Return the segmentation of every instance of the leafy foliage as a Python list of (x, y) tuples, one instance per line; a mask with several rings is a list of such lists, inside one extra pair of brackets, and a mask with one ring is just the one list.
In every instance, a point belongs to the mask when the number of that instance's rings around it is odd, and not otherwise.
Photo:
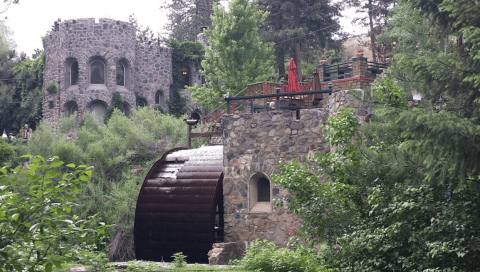
[(28, 124), (30, 128), (34, 129), (41, 119), (43, 115), (43, 101), (44, 93), (43, 88), (44, 66), (44, 55), (43, 53), (34, 60), (22, 58), (15, 58), (16, 55), (14, 51), (0, 51), (0, 77), (3, 81), (0, 87), (0, 130), (5, 129), (9, 133), (17, 134), (24, 124)]
[(311, 50), (317, 53), (319, 48), (326, 48), (329, 44), (333, 43), (332, 35), (340, 29), (336, 17), (340, 15), (340, 4), (332, 1), (326, 0), (259, 0), (259, 7), (270, 14), (262, 26), (262, 36), (266, 41), (275, 43), (275, 47), (276, 65), (280, 75), (289, 74), (285, 70), (285, 56), (289, 55), (293, 56), (297, 67), (297, 76), (301, 80), (302, 71), (305, 67), (301, 64), (306, 55), (302, 56), (301, 51), (306, 52)]
[(323, 269), (319, 265), (318, 257), (315, 254), (314, 250), (306, 248), (302, 246), (297, 246), (292, 249), (284, 248), (275, 249), (275, 244), (266, 240), (261, 240), (257, 239), (250, 245), (243, 258), (238, 263), (242, 268), (247, 270), (281, 272), (290, 272), (299, 271), (297, 272), (329, 271)]
[(187, 255), (186, 257), (182, 252), (177, 252), (172, 255), (174, 267), (179, 268), (186, 266), (187, 263), (186, 260)]
[(10, 145), (5, 142), (3, 138), (0, 138), (0, 166), (9, 161), (14, 154), (14, 150)]
[[(63, 166), (64, 163), (56, 158), (47, 161), (41, 156), (33, 157), (26, 170), (14, 169), (12, 174), (3, 168), (0, 169), (0, 236), (0, 271), (35, 271), (39, 270), (52, 271), (53, 265), (60, 268), (62, 263), (78, 260), (89, 250), (100, 251), (103, 247), (105, 228), (103, 223), (98, 224), (93, 217), (85, 220), (71, 213), (76, 199), (75, 195), (81, 192), (79, 188), (83, 183), (88, 182), (92, 174), (91, 168), (81, 165), (70, 164)], [(63, 173), (59, 170), (66, 166), (68, 170)]]
[[(352, 110), (345, 110), (328, 120), (324, 128), (326, 141), (332, 146), (331, 153), (319, 154), (304, 165), (295, 162), (281, 165), (282, 174), (274, 177), (273, 181), (294, 192), (294, 196), (288, 200), (290, 208), (304, 219), (303, 230), (311, 242), (323, 241), (331, 245), (324, 253), (323, 262), (331, 268), (350, 269), (357, 271), (394, 271), (409, 270), (436, 271), (471, 271), (476, 269), (475, 261), (480, 255), (476, 249), (480, 245), (479, 234), (474, 222), (480, 220), (480, 214), (477, 208), (480, 203), (480, 167), (476, 158), (480, 152), (480, 147), (477, 140), (480, 135), (480, 127), (472, 120), (447, 111), (438, 112), (427, 108), (409, 109), (403, 100), (404, 94), (387, 76), (373, 87), (375, 92), (370, 103), (376, 107), (370, 124), (361, 127), (361, 133), (356, 132), (358, 127)], [(353, 136), (357, 137), (356, 141), (351, 140)]]
[(200, 33), (200, 27), (211, 26), (212, 2), (218, 2), (218, 0), (173, 0), (161, 7), (163, 9), (169, 9), (168, 22), (166, 28), (170, 33), (170, 38), (180, 42), (187, 41), (195, 41), (198, 33)]
[(116, 226), (107, 232), (110, 237), (109, 256), (110, 260), (129, 260), (134, 259), (133, 243), (133, 223), (136, 201), (145, 173), (164, 151), (179, 146), (186, 145), (186, 126), (182, 119), (163, 114), (158, 111), (145, 107), (132, 110), (130, 117), (126, 117), (120, 110), (114, 110), (107, 124), (100, 122), (91, 114), (85, 114), (85, 120), (80, 124), (76, 123), (75, 115), (62, 120), (56, 134), (49, 123), (41, 123), (28, 141), (26, 146), (20, 145), (16, 147), (26, 148), (23, 152), (36, 153), (46, 157), (57, 155), (64, 161), (68, 160), (76, 164), (91, 165), (93, 174), (90, 182), (81, 188), (78, 197), (79, 206), (72, 207), (73, 211), (80, 217), (87, 217), (98, 213), (97, 218), (110, 225)]
[(125, 102), (120, 94), (121, 93), (115, 92), (112, 96), (111, 104), (108, 108), (106, 114), (104, 122), (107, 124), (112, 115), (114, 110), (116, 109), (123, 112), (125, 110), (126, 102)]
[(363, 16), (355, 18), (351, 23), (357, 23), (364, 27), (368, 27), (368, 36), (370, 36), (370, 42), (369, 47), (371, 48), (374, 62), (380, 62), (384, 61), (385, 57), (390, 53), (392, 48), (391, 43), (377, 42), (377, 36), (383, 31), (389, 31), (390, 27), (388, 18), (392, 12), (392, 8), (397, 4), (398, 0), (348, 0), (347, 3), (351, 6), (356, 8), (356, 14), (367, 14)]
[(258, 32), (258, 27), (266, 18), (267, 14), (259, 9), (256, 1), (234, 0), (230, 2), (228, 11), (214, 4), (213, 8), (214, 12), (212, 19), (214, 28), (205, 30), (205, 36), (209, 39), (211, 46), (207, 48), (205, 58), (202, 62), (202, 68), (201, 72), (206, 81), (203, 87), (196, 86), (188, 88), (192, 93), (192, 98), (206, 109), (214, 109), (223, 103), (223, 95), (228, 93), (235, 94), (244, 89), (249, 83), (265, 80), (271, 71), (273, 57), (272, 44), (261, 42)]
[(185, 85), (189, 84), (188, 75), (183, 75), (181, 69), (194, 66), (198, 67), (205, 54), (205, 50), (204, 45), (198, 42), (186, 41), (181, 42), (171, 39), (168, 42), (168, 46), (172, 52), (172, 67), (173, 83), (170, 87), (170, 97), (167, 103), (169, 109), (169, 113), (177, 117), (181, 116), (187, 112), (187, 100), (180, 95), (179, 90), (185, 88)]

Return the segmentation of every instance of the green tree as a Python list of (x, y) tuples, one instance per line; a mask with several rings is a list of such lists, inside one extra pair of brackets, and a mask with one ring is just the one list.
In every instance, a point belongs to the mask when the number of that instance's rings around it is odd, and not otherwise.
[(8, 52), (0, 53), (0, 77), (2, 81), (0, 88), (0, 129), (5, 129), (9, 132), (16, 134), (25, 124), (34, 129), (41, 119), (43, 115), (43, 97), (44, 57), (43, 53), (34, 60), (26, 58), (15, 58), (15, 53), (12, 51)]
[(189, 75), (183, 75), (181, 69), (186, 67), (190, 67), (194, 66), (199, 67), (202, 59), (204, 58), (205, 52), (205, 46), (199, 42), (187, 41), (180, 42), (171, 38), (168, 42), (168, 46), (172, 53), (172, 66), (173, 82), (170, 88), (170, 97), (167, 103), (169, 109), (169, 113), (177, 117), (181, 116), (187, 112), (187, 101), (179, 93), (180, 89), (184, 89), (186, 84), (188, 86), (188, 79)]
[(258, 9), (257, 1), (234, 0), (229, 3), (229, 12), (217, 5), (213, 6), (214, 13), (212, 17), (213, 29), (205, 31), (205, 35), (209, 39), (211, 46), (207, 48), (205, 58), (202, 62), (202, 68), (201, 72), (205, 79), (205, 85), (201, 87), (196, 86), (188, 88), (192, 93), (192, 97), (206, 109), (214, 109), (223, 102), (223, 95), (228, 93), (235, 94), (245, 88), (247, 84), (258, 81), (265, 80), (271, 72), (273, 57), (272, 44), (262, 42), (258, 33), (258, 27), (265, 19), (268, 14)]
[(289, 73), (285, 73), (285, 55), (291, 52), (297, 67), (297, 75), (300, 80), (302, 74), (301, 51), (310, 48), (316, 49), (326, 47), (332, 40), (332, 35), (339, 30), (338, 17), (340, 14), (340, 2), (334, 3), (329, 0), (259, 0), (259, 6), (264, 10), (270, 13), (264, 24), (262, 34), (265, 40), (275, 43), (275, 47), (276, 65), (280, 75)]
[[(431, 107), (410, 109), (405, 102), (405, 93), (387, 77), (374, 86), (374, 96), (368, 100), (375, 109), (370, 123), (361, 127), (361, 133), (356, 132), (358, 125), (352, 110), (345, 110), (328, 120), (324, 128), (327, 142), (335, 148), (329, 154), (319, 154), (307, 164), (292, 163), (281, 166), (282, 174), (274, 178), (274, 182), (294, 191), (294, 197), (289, 200), (290, 208), (304, 219), (303, 229), (312, 242), (321, 238), (331, 246), (324, 259), (331, 268), (352, 269), (356, 271), (401, 271), (408, 270), (437, 271), (472, 271), (476, 269), (476, 261), (480, 256), (480, 231), (474, 222), (480, 220), (480, 162), (476, 159), (480, 153), (480, 128), (473, 119), (460, 116), (456, 112), (438, 111)], [(353, 145), (353, 137), (357, 138)]]
[(163, 9), (167, 9), (171, 12), (168, 14), (169, 22), (166, 27), (166, 30), (170, 31), (170, 38), (180, 42), (185, 41), (196, 41), (197, 36), (201, 31), (201, 27), (211, 27), (212, 4), (214, 2), (218, 2), (218, 0), (173, 0), (161, 7)]
[(75, 195), (79, 193), (79, 188), (84, 182), (88, 182), (92, 173), (90, 168), (86, 166), (70, 164), (65, 166), (70, 170), (61, 175), (60, 169), (64, 163), (56, 158), (48, 161), (40, 156), (33, 158), (32, 159), (26, 170), (22, 170), (18, 167), (10, 172), (4, 168), (0, 168), (0, 228), (0, 271), (51, 271), (54, 265), (61, 269), (62, 264), (78, 260), (86, 257), (93, 265), (106, 259), (105, 254), (89, 254), (88, 251), (101, 249), (105, 233), (105, 225), (97, 224), (93, 218), (85, 220), (71, 214), (72, 208), (76, 199)]
[(403, 0), (395, 9), (391, 20), (392, 30), (378, 38), (387, 43), (396, 43), (392, 75), (395, 79), (397, 84), (403, 88), (407, 94), (416, 93), (421, 93), (425, 99), (436, 103), (441, 96), (447, 111), (454, 111), (462, 117), (478, 117), (479, 109), (480, 65), (478, 61), (480, 40), (474, 33), (480, 31), (478, 19), (470, 13), (476, 9), (472, 1), (436, 1), (432, 2), (418, 1), (409, 1)]
[(378, 61), (389, 51), (391, 51), (391, 44), (379, 43), (376, 38), (385, 28), (387, 32), (389, 28), (388, 23), (388, 18), (391, 14), (392, 8), (397, 4), (398, 0), (348, 0), (349, 5), (356, 8), (356, 13), (359, 14), (366, 13), (366, 15), (356, 18), (351, 22), (358, 23), (362, 26), (368, 28), (368, 34), (370, 38), (370, 49), (371, 47), (374, 62)]

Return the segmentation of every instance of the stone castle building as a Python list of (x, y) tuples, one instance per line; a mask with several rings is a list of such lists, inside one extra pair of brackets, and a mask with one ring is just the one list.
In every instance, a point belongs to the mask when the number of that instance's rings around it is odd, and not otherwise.
[(138, 106), (159, 107), (168, 112), (166, 102), (169, 97), (169, 88), (172, 83), (172, 63), (171, 52), (166, 48), (152, 44), (148, 45), (140, 43), (136, 40), (136, 28), (130, 23), (109, 19), (101, 19), (97, 21), (92, 18), (65, 21), (57, 25), (45, 38), (44, 44), (45, 52), (45, 83), (47, 90), (45, 94), (44, 119), (53, 123), (57, 123), (60, 117), (68, 116), (76, 112), (81, 117), (87, 111), (93, 112), (98, 119), (102, 120), (115, 92), (119, 93), (127, 104), (124, 109), (127, 115), (131, 108)]

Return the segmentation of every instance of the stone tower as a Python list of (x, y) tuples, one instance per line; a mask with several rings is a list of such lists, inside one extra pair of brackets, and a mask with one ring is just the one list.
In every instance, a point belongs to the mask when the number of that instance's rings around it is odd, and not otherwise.
[(60, 117), (68, 116), (75, 113), (81, 118), (86, 111), (94, 112), (99, 120), (103, 118), (115, 92), (119, 92), (127, 104), (124, 110), (127, 115), (131, 108), (139, 106), (160, 107), (167, 111), (166, 101), (169, 97), (169, 88), (172, 82), (172, 61), (170, 51), (166, 48), (154, 45), (148, 45), (137, 42), (135, 27), (130, 23), (108, 19), (101, 19), (97, 22), (92, 18), (64, 21), (45, 37), (44, 45), (45, 49), (45, 86), (57, 85), (57, 89), (47, 88), (45, 94), (44, 119), (53, 123), (57, 123)]

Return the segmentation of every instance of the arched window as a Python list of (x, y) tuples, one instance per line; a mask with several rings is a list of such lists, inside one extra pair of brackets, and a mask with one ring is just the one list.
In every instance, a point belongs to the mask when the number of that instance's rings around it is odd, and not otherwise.
[(165, 104), (165, 100), (163, 92), (161, 90), (157, 90), (156, 94), (155, 95), (155, 104)]
[(91, 62), (90, 67), (90, 83), (93, 84), (105, 84), (105, 65), (102, 61), (98, 60), (95, 60)]
[(138, 97), (136, 103), (137, 103), (137, 107), (147, 107), (148, 105), (146, 99), (142, 97)]
[(121, 86), (125, 86), (125, 65), (120, 62), (119, 61), (116, 65), (116, 85)]
[(271, 212), (271, 193), (270, 182), (267, 176), (261, 173), (257, 173), (251, 178), (249, 182), (248, 189), (249, 209), (251, 213), (267, 213)]
[(76, 61), (74, 62), (73, 62), (70, 68), (70, 85), (77, 85), (78, 83), (78, 77), (79, 73), (78, 68), (78, 62)]
[(89, 111), (93, 113), (96, 118), (99, 122), (103, 122), (105, 118), (107, 110), (107, 104), (104, 102), (100, 100), (95, 100), (90, 103), (89, 103), (88, 107)]
[(78, 110), (78, 104), (74, 101), (67, 101), (69, 102), (65, 103), (65, 108), (66, 116), (70, 116), (74, 114), (77, 114)]
[(78, 61), (74, 58), (67, 58), (65, 62), (65, 87), (68, 88), (71, 86), (76, 85), (78, 84), (79, 72), (79, 68)]
[(268, 179), (266, 178), (260, 178), (258, 181), (258, 194), (257, 201), (260, 202), (269, 202), (270, 200), (270, 183)]

